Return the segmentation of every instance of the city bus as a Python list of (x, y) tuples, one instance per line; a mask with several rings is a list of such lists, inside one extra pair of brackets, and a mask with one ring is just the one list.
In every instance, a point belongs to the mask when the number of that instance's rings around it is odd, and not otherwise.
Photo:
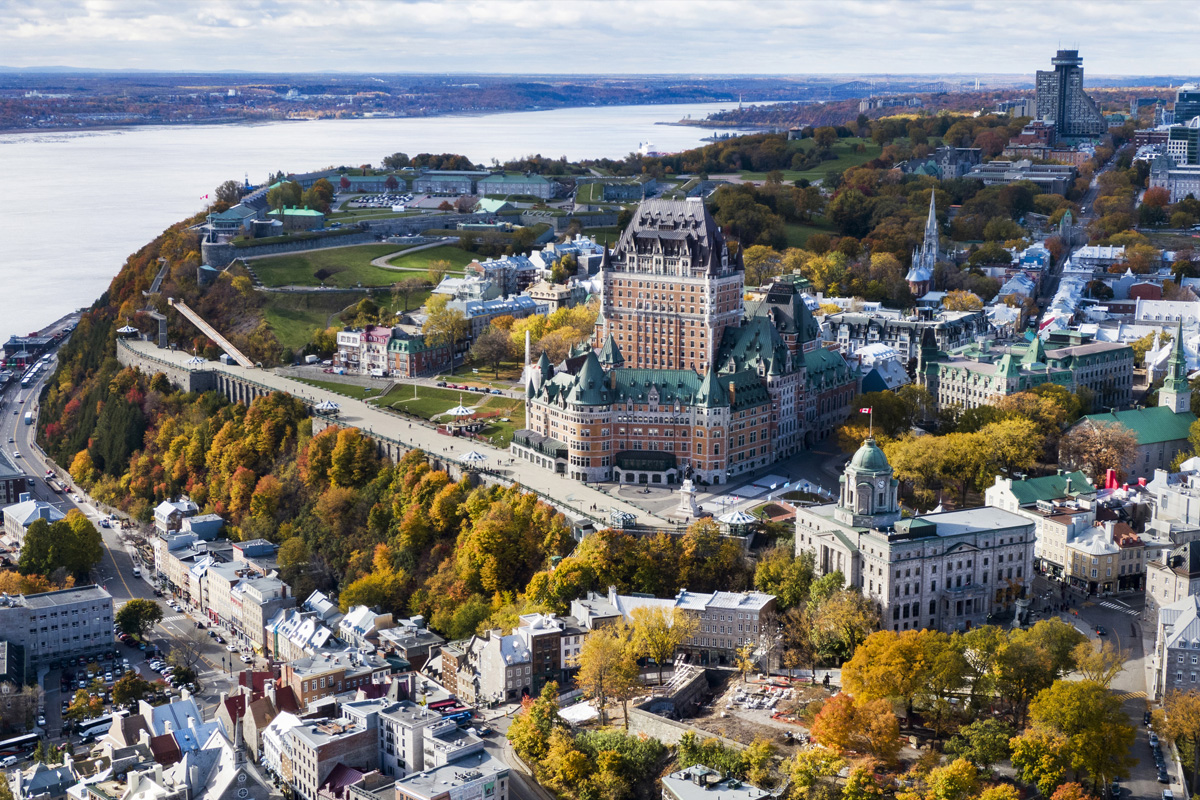
[(13, 738), (0, 742), (0, 758), (6, 758), (11, 756), (24, 757), (31, 755), (35, 750), (39, 741), (39, 735), (31, 733)]
[(103, 736), (108, 732), (112, 725), (113, 719), (113, 715), (109, 714), (79, 723), (76, 728), (76, 732), (82, 740), (86, 741)]

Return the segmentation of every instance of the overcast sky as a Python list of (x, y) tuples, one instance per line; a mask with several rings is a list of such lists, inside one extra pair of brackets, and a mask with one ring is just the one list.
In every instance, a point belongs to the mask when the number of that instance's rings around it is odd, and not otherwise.
[(1056, 47), (1078, 47), (1090, 74), (1158, 75), (1200, 71), (1200, 2), (1189, 0), (1039, 0), (1032, 2), (957, 0), (525, 0), (205, 0), (0, 0), (0, 64), (19, 67), (54, 66), (199, 71), (203, 70), (396, 72), (595, 73), (755, 73), (778, 74), (851, 73), (1028, 73), (1046, 67)]

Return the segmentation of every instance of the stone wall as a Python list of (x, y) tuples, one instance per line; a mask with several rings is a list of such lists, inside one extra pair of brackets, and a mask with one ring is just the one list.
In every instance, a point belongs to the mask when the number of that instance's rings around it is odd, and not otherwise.
[(746, 748), (744, 744), (682, 722), (677, 722), (632, 706), (629, 710), (628, 724), (630, 734), (642, 734), (661, 740), (664, 744), (677, 745), (685, 733), (692, 733), (701, 739), (716, 739), (723, 745), (741, 750)]
[[(369, 232), (304, 239), (257, 246), (241, 247), (233, 247), (234, 252), (233, 259), (252, 258), (344, 246), (375, 243), (378, 236)], [(212, 266), (226, 266), (216, 264), (210, 261)]]
[(377, 220), (366, 220), (362, 223), (376, 235), (405, 235), (418, 234), (426, 230), (453, 230), (458, 223), (484, 222), (487, 218), (487, 214), (477, 213), (467, 213), (463, 214), (451, 214), (425, 215)]

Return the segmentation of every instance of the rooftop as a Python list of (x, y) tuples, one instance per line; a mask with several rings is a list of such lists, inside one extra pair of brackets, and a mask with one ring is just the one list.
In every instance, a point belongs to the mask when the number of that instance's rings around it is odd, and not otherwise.
[(486, 753), (474, 753), (439, 768), (412, 774), (398, 780), (396, 784), (398, 794), (425, 799), (448, 795), (468, 797), (466, 786), (481, 782), (486, 795), (489, 782), (508, 775), (509, 766)]

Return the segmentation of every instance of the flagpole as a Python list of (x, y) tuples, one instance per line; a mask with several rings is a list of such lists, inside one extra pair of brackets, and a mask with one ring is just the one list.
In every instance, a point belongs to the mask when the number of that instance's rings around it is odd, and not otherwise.
[(869, 436), (873, 439), (873, 405), (869, 411)]

